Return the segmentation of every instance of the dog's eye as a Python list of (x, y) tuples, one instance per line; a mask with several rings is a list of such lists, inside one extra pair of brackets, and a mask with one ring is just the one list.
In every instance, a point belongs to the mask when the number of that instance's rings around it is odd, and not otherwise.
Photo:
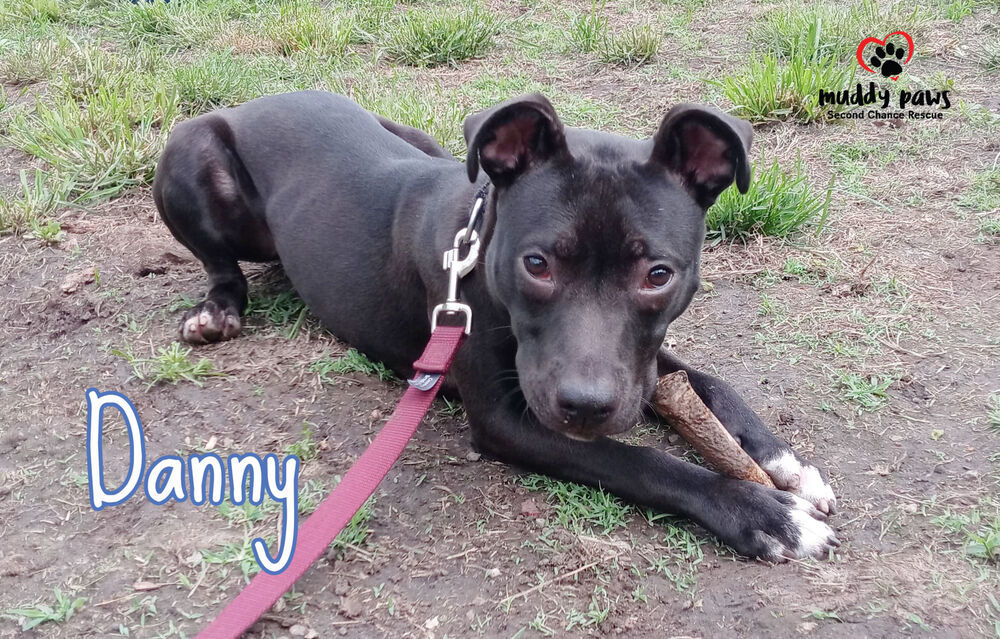
[(672, 272), (668, 267), (660, 265), (652, 268), (647, 275), (644, 284), (644, 288), (650, 289), (659, 288), (666, 285), (672, 279)]
[(538, 279), (549, 279), (551, 275), (547, 261), (542, 257), (538, 255), (529, 255), (522, 258), (525, 268), (529, 274)]

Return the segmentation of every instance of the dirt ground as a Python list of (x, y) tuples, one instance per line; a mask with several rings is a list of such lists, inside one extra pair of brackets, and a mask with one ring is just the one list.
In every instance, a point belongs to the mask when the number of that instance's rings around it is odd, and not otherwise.
[[(997, 165), (1000, 131), (976, 125), (955, 106), (941, 121), (886, 126), (867, 121), (757, 126), (753, 157), (801, 157), (813, 184), (837, 177), (828, 224), (820, 235), (706, 247), (702, 291), (667, 336), (681, 357), (730, 381), (773, 429), (831, 475), (840, 510), (830, 521), (844, 545), (828, 560), (773, 565), (736, 558), (698, 527), (678, 519), (651, 521), (641, 509), (606, 506), (618, 516), (608, 529), (579, 522), (599, 510), (592, 494), (582, 499), (584, 516), (569, 515), (554, 486), (473, 454), (460, 408), (439, 402), (378, 492), (362, 537), (342, 553), (332, 549), (248, 636), (509, 637), (615, 635), (631, 637), (1000, 637), (1000, 575), (997, 560), (969, 553), (969, 532), (1000, 523), (1000, 428), (990, 424), (990, 397), (1000, 393), (1000, 242), (980, 233), (977, 216), (958, 206), (979, 173)], [(22, 233), (0, 239), (0, 637), (190, 637), (236, 593), (255, 566), (247, 539), (274, 531), (275, 511), (252, 514), (182, 503), (155, 507), (138, 494), (124, 504), (95, 513), (87, 500), (84, 390), (93, 387), (126, 393), (142, 416), (149, 460), (168, 454), (307, 451), (300, 485), (311, 500), (325, 494), (371, 440), (402, 393), (401, 383), (359, 373), (319, 375), (312, 363), (348, 350), (310, 317), (257, 311), (238, 340), (196, 348), (191, 358), (207, 358), (222, 376), (148, 386), (121, 351), (149, 360), (175, 340), (181, 309), (204, 294), (203, 270), (160, 224), (147, 186), (85, 208), (67, 207), (57, 214), (65, 236), (52, 246)], [(640, 72), (594, 63), (570, 73), (573, 59), (528, 67), (539, 81), (617, 106), (629, 123), (646, 119), (650, 133), (667, 104), (708, 96), (703, 84), (669, 73), (684, 46), (667, 42), (658, 62)], [(996, 113), (1000, 107), (996, 79), (965, 59), (963, 43), (996, 25), (997, 13), (981, 12), (957, 23), (938, 18), (927, 30), (932, 54), (920, 60), (920, 77), (946, 72), (963, 102)], [(695, 75), (737, 62), (747, 49), (739, 21), (764, 9), (752, 3), (721, 3), (699, 9), (688, 29), (705, 45), (722, 29), (734, 43), (716, 56), (692, 55), (682, 63)], [(17, 610), (56, 603), (55, 590), (84, 601), (68, 619), (23, 632)], [(878, 149), (855, 184), (830, 159), (829, 146), (860, 140)], [(251, 294), (262, 309), (289, 288), (277, 266), (249, 266)], [(504, 48), (455, 71), (424, 71), (419, 78), (456, 92), (466, 76), (504, 63)], [(14, 188), (19, 171), (41, 164), (10, 144), (0, 147), (0, 188)], [(684, 452), (668, 428), (644, 424), (625, 437)], [(117, 422), (106, 431), (106, 467), (123, 469), (127, 440)], [(851, 379), (888, 381), (884, 395), (866, 393), (877, 404), (864, 409), (851, 394)], [(98, 277), (66, 294), (67, 277), (97, 271)], [(7, 84), (10, 97), (24, 87)]]

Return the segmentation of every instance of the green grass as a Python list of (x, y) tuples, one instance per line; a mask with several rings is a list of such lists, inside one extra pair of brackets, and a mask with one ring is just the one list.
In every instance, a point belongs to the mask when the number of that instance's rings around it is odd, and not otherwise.
[(603, 534), (608, 534), (614, 530), (626, 526), (631, 519), (634, 508), (622, 502), (616, 497), (598, 488), (557, 480), (544, 476), (532, 474), (521, 478), (522, 485), (529, 489), (544, 492), (554, 510), (557, 523), (568, 530), (579, 533), (599, 531)]
[(658, 54), (661, 43), (661, 38), (653, 28), (647, 25), (630, 28), (620, 33), (607, 34), (598, 51), (599, 58), (605, 62), (627, 65), (641, 64), (651, 60)]
[(888, 5), (869, 0), (854, 3), (834, 4), (802, 4), (776, 8), (764, 16), (750, 31), (750, 41), (760, 50), (785, 59), (800, 58), (829, 57), (842, 62), (853, 60), (859, 42), (867, 37), (881, 38), (894, 31), (902, 30), (908, 32), (919, 44), (931, 17), (911, 4), (900, 2)]
[(988, 398), (987, 407), (987, 423), (991, 428), (991, 429), (1000, 434), (1000, 394), (993, 394)]
[(835, 379), (841, 391), (844, 400), (856, 406), (859, 414), (863, 412), (875, 412), (888, 405), (890, 398), (887, 391), (890, 386), (897, 381), (897, 377), (889, 375), (862, 375), (854, 372), (841, 370), (835, 372)]
[(841, 88), (850, 86), (854, 82), (857, 65), (846, 65), (832, 58), (794, 58), (785, 62), (770, 53), (759, 57), (754, 57), (738, 72), (725, 75), (720, 81), (713, 81), (734, 106), (734, 114), (756, 122), (783, 120), (794, 120), (807, 123), (826, 119), (828, 110), (839, 111), (844, 109), (846, 105), (833, 105), (819, 106), (819, 89)]
[(841, 142), (829, 144), (824, 149), (830, 163), (836, 171), (840, 179), (841, 186), (850, 192), (864, 195), (868, 194), (867, 180), (872, 170), (880, 171), (895, 158), (895, 153), (865, 140), (856, 140), (849, 142)]
[(38, 602), (33, 604), (24, 604), (18, 607), (7, 610), (3, 616), (20, 622), (22, 631), (27, 631), (47, 622), (62, 623), (69, 621), (75, 612), (84, 606), (86, 600), (82, 597), (72, 598), (56, 587), (54, 591), (55, 604)]
[(1000, 566), (1000, 502), (988, 498), (967, 514), (948, 511), (944, 514), (933, 518), (931, 522), (953, 534), (962, 547), (964, 554), (975, 561)]
[(980, 212), (987, 212), (996, 209), (1000, 209), (1000, 167), (983, 171), (974, 175), (970, 186), (959, 199), (959, 205)]
[(775, 158), (769, 166), (759, 163), (755, 166), (747, 194), (741, 194), (733, 187), (723, 192), (706, 215), (707, 238), (713, 242), (744, 240), (756, 235), (785, 238), (811, 225), (818, 234), (826, 224), (832, 190), (832, 183), (825, 193), (816, 191), (809, 183), (801, 160), (797, 160), (792, 173), (785, 172)]
[(20, 191), (12, 193), (0, 192), (0, 235), (30, 231), (44, 240), (58, 237), (58, 228), (53, 236), (50, 231), (53, 221), (48, 218), (64, 205), (72, 184), (56, 179), (45, 172), (35, 170), (33, 179), (29, 179), (27, 171), (20, 171)]
[(377, 377), (380, 381), (391, 381), (395, 379), (394, 375), (382, 362), (373, 362), (354, 348), (350, 348), (342, 357), (332, 358), (326, 355), (312, 363), (309, 367), (310, 371), (318, 374), (321, 380), (328, 383), (335, 383), (334, 374), (339, 375), (358, 373)]
[(588, 12), (582, 12), (572, 15), (565, 37), (574, 48), (585, 53), (596, 53), (601, 61), (611, 63), (626, 65), (642, 64), (654, 58), (659, 51), (662, 39), (656, 30), (648, 25), (634, 26), (617, 33), (610, 30), (608, 19), (604, 16), (605, 2), (598, 3), (595, 1)]
[(274, 44), (277, 51), (283, 55), (289, 56), (301, 51), (309, 51), (321, 55), (338, 57), (343, 55), (349, 46), (355, 39), (353, 22), (349, 19), (337, 17), (329, 11), (309, 2), (300, 0), (286, 4), (276, 5), (276, 10), (266, 14), (262, 21), (261, 33)]
[(602, 13), (607, 1), (599, 3), (593, 1), (589, 12), (572, 15), (570, 22), (567, 37), (574, 46), (581, 51), (589, 53), (598, 51), (606, 40), (608, 32), (608, 20)]
[(377, 82), (370, 80), (357, 82), (351, 89), (348, 95), (362, 106), (391, 120), (417, 128), (429, 134), (456, 157), (464, 157), (466, 148), (462, 135), (462, 125), (468, 110), (452, 96), (443, 94), (439, 88), (423, 88), (415, 86), (410, 78), (399, 73), (390, 79)]
[(308, 309), (305, 303), (292, 291), (282, 291), (275, 294), (254, 294), (250, 296), (245, 315), (249, 317), (259, 317), (271, 324), (284, 328), (282, 335), (287, 338), (296, 338), (308, 314)]
[(426, 67), (442, 65), (456, 65), (462, 61), (481, 56), (493, 46), (495, 37), (503, 25), (503, 21), (486, 10), (476, 7), (458, 12), (440, 8), (410, 11), (406, 17), (388, 29), (384, 44), (386, 52), (396, 61), (415, 66)]
[(211, 361), (203, 357), (193, 362), (191, 358), (192, 348), (183, 346), (177, 342), (173, 342), (169, 347), (158, 347), (155, 355), (150, 358), (137, 357), (130, 347), (109, 350), (111, 354), (121, 357), (131, 365), (135, 377), (147, 383), (147, 389), (161, 382), (176, 384), (183, 381), (188, 381), (200, 386), (205, 378), (221, 376), (221, 372), (217, 371)]
[(163, 91), (149, 91), (136, 85), (117, 86), (103, 86), (77, 100), (65, 94), (52, 96), (51, 100), (40, 100), (33, 111), (16, 115), (10, 125), (10, 137), (16, 146), (50, 164), (59, 176), (73, 176), (74, 192), (81, 200), (92, 200), (117, 195), (132, 187), (151, 182), (155, 164), (165, 143), (168, 129), (177, 115), (175, 97)]

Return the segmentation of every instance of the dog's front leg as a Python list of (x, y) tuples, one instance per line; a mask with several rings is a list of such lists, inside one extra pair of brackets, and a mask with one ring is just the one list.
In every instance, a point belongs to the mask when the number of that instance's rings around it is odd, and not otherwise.
[(531, 415), (499, 402), (482, 401), (488, 395), (480, 394), (478, 398), (466, 399), (465, 406), (472, 429), (474, 443), (483, 454), (527, 469), (567, 480), (598, 486), (630, 502), (652, 507), (661, 511), (684, 515), (696, 521), (742, 555), (783, 562), (786, 558), (822, 557), (839, 544), (834, 533), (823, 521), (826, 516), (804, 500), (784, 491), (770, 489), (754, 483), (730, 479), (652, 448), (627, 445), (607, 438), (586, 442), (570, 439), (537, 423)]
[(693, 389), (750, 456), (767, 472), (777, 487), (791, 492), (808, 501), (821, 511), (828, 514), (835, 511), (836, 499), (832, 489), (823, 473), (797, 455), (790, 446), (771, 433), (758, 416), (742, 399), (730, 385), (722, 380), (688, 367), (663, 346), (657, 356), (658, 372), (661, 376), (679, 370), (686, 371)]

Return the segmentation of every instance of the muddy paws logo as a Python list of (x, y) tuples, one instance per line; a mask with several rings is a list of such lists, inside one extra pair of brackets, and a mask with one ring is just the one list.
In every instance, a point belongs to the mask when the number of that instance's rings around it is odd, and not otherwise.
[[(950, 107), (949, 91), (934, 91), (927, 89), (912, 88), (912, 82), (900, 83), (908, 88), (900, 88), (895, 94), (890, 85), (870, 80), (866, 85), (859, 82), (852, 86), (841, 88), (821, 88), (818, 93), (818, 105), (831, 107), (827, 112), (827, 118), (833, 120), (851, 119), (894, 120), (941, 120), (944, 116), (943, 111)], [(913, 58), (915, 47), (912, 37), (904, 31), (900, 30), (888, 34), (882, 39), (867, 37), (859, 43), (856, 52), (857, 63), (865, 70), (893, 81), (898, 81), (905, 65)], [(898, 106), (898, 110), (890, 109), (894, 101)], [(912, 107), (925, 107), (918, 110)], [(913, 81), (914, 76), (906, 78)]]
[[(872, 73), (879, 73), (884, 77), (897, 81), (905, 65), (911, 60), (914, 50), (914, 42), (910, 35), (904, 31), (897, 31), (887, 35), (884, 39), (869, 37), (861, 41), (857, 49), (856, 56), (861, 67)], [(900, 39), (905, 40), (906, 46), (901, 45)], [(877, 45), (872, 51), (870, 45)]]

